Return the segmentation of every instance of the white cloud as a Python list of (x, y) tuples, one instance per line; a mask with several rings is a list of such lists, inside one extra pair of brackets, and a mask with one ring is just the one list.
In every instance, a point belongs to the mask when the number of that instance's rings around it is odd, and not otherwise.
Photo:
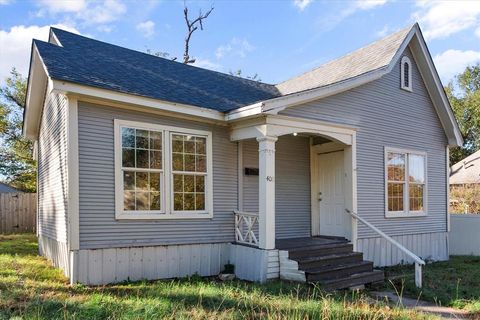
[(387, 0), (357, 0), (355, 3), (357, 8), (363, 10), (367, 10), (372, 9), (376, 7), (382, 6), (387, 3)]
[(475, 31), (475, 35), (479, 38), (480, 38), (480, 25)]
[(37, 4), (41, 7), (38, 12), (38, 16), (43, 16), (47, 13), (53, 16), (62, 15), (64, 19), (81, 22), (87, 24), (107, 24), (117, 20), (127, 11), (126, 5), (118, 0), (89, 1), (83, 0), (42, 0)]
[(249, 43), (247, 39), (243, 38), (241, 39), (235, 37), (227, 44), (219, 46), (216, 50), (215, 54), (217, 59), (221, 59), (228, 55), (235, 56), (242, 58), (245, 58), (248, 53), (254, 51), (255, 47)]
[(0, 5), (7, 5), (11, 3), (13, 1), (9, 0), (0, 0)]
[(192, 64), (197, 67), (213, 70), (216, 71), (221, 71), (223, 70), (223, 66), (217, 63), (210, 61), (209, 59), (195, 58), (195, 63)]
[[(12, 67), (14, 67), (25, 76), (27, 76), (29, 66), (29, 62), (32, 39), (34, 38), (45, 41), (48, 40), (50, 26), (35, 26), (37, 25), (26, 26), (20, 25), (11, 27), (10, 30), (0, 30), (0, 82), (3, 82), (6, 77), (10, 74)], [(77, 30), (68, 26), (58, 24), (52, 26), (73, 32), (78, 33)]]
[(327, 31), (331, 30), (336, 26), (342, 22), (342, 21), (360, 11), (366, 11), (370, 10), (375, 9), (384, 5), (389, 1), (387, 0), (357, 0), (352, 2), (345, 6), (343, 10), (337, 11), (333, 14), (326, 16), (322, 16), (319, 21), (319, 25), (322, 31)]
[(87, 8), (87, 4), (85, 0), (61, 0), (63, 1), (55, 0), (43, 0), (39, 1), (39, 5), (41, 5), (42, 9), (54, 14), (58, 13), (71, 12), (79, 12)]
[(418, 10), (412, 15), (415, 20), (419, 22), (421, 26), (424, 30), (424, 34), (427, 39), (445, 38), (453, 34), (466, 29), (480, 25), (480, 1), (444, 1), (422, 0), (417, 2)]
[(308, 6), (312, 3), (312, 0), (294, 0), (293, 3), (294, 6), (297, 7), (298, 10), (302, 11)]
[(387, 25), (385, 25), (382, 29), (377, 31), (375, 34), (376, 37), (381, 38), (385, 37), (389, 32), (391, 30), (389, 26)]
[(144, 36), (146, 37), (150, 37), (154, 34), (155, 30), (155, 24), (153, 21), (149, 20), (137, 24), (136, 27), (136, 29), (143, 33)]
[(462, 72), (467, 66), (480, 62), (480, 51), (475, 51), (471, 50), (463, 51), (453, 49), (449, 49), (449, 50), (437, 55), (433, 58), (438, 71), (443, 83), (445, 84), (449, 82), (454, 76)]

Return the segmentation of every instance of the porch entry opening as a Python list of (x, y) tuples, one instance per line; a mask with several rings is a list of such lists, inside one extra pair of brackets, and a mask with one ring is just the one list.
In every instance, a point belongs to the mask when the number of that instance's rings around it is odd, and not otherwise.
[(318, 178), (318, 193), (319, 225), (320, 235), (325, 236), (329, 236), (344, 237), (351, 240), (351, 219), (345, 211), (345, 183), (346, 177), (344, 163), (344, 150), (317, 154)]

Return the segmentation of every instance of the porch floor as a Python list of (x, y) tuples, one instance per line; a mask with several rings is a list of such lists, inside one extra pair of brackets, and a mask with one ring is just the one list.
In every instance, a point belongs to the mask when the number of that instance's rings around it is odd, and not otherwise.
[(284, 239), (276, 239), (276, 249), (283, 250), (290, 250), (298, 248), (304, 248), (306, 249), (312, 247), (320, 247), (326, 245), (348, 243), (347, 239), (341, 237), (319, 236), (315, 236), (313, 237), (290, 238)]

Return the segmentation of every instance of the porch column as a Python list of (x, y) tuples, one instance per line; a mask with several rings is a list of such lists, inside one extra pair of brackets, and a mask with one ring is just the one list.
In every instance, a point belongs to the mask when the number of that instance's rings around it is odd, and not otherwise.
[(270, 136), (256, 138), (259, 144), (259, 247), (263, 249), (275, 249), (275, 143), (278, 137)]

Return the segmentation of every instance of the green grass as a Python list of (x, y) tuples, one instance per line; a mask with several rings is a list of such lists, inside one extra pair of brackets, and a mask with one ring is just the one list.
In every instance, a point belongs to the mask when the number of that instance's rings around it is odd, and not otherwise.
[(224, 283), (211, 279), (194, 278), (147, 282), (147, 281), (95, 287), (89, 287), (81, 285), (70, 286), (60, 270), (53, 268), (48, 261), (37, 255), (37, 246), (35, 237), (31, 235), (0, 236), (0, 319), (10, 319), (16, 317), (23, 319), (179, 319), (276, 319), (284, 318), (293, 319), (423, 319), (432, 318), (415, 312), (386, 306), (378, 302), (373, 302), (363, 294), (349, 292), (333, 294), (329, 294), (311, 286), (277, 281), (262, 285), (239, 281)]
[(480, 257), (464, 256), (451, 256), (449, 261), (428, 264), (423, 267), (423, 288), (419, 289), (415, 287), (414, 278), (414, 266), (398, 266), (385, 268), (387, 277), (398, 277), (397, 279), (387, 283), (385, 288), (397, 290), (408, 296), (434, 302), (439, 305), (448, 306), (465, 309), (474, 313), (480, 317)]

